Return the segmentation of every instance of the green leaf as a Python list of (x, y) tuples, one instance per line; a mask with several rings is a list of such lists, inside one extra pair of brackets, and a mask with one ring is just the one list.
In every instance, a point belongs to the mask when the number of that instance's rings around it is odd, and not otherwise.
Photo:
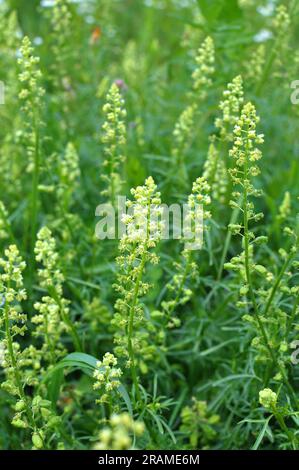
[(218, 17), (222, 9), (224, 4), (224, 0), (197, 0), (202, 14), (207, 20), (210, 23), (214, 22)]
[(200, 9), (202, 14), (210, 24), (215, 22), (217, 20), (221, 23), (225, 23), (235, 21), (242, 16), (242, 11), (239, 6), (237, 0), (232, 0), (228, 1), (222, 0), (197, 0)]
[(53, 376), (57, 373), (55, 372), (68, 368), (77, 368), (81, 370), (91, 376), (96, 367), (97, 359), (90, 355), (84, 353), (80, 353), (76, 352), (77, 353), (72, 353), (68, 355), (64, 358), (52, 369), (46, 374), (43, 380), (44, 382), (48, 382), (50, 379), (53, 380)]
[(63, 382), (64, 377), (63, 370), (61, 369), (57, 369), (52, 375), (47, 388), (48, 396), (48, 398), (52, 403), (55, 406), (59, 396), (60, 388)]
[(268, 427), (269, 422), (273, 416), (274, 415), (270, 415), (266, 420), (253, 446), (252, 445), (252, 450), (258, 450), (259, 447), (263, 439)]
[(128, 411), (131, 416), (133, 416), (133, 411), (131, 401), (128, 393), (124, 385), (120, 385), (118, 388), (118, 390), (126, 405)]

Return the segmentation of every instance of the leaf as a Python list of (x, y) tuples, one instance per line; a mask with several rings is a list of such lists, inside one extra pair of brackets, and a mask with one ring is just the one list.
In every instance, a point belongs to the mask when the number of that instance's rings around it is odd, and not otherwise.
[[(74, 352), (68, 355), (64, 358), (45, 376), (44, 381), (49, 381), (49, 398), (54, 405), (58, 398), (59, 390), (64, 378), (63, 369), (68, 368), (74, 368), (79, 369), (83, 372), (92, 377), (93, 372), (96, 368), (96, 366), (98, 359), (93, 356), (83, 353)], [(131, 401), (128, 393), (125, 387), (121, 384), (118, 389), (119, 392), (128, 410), (129, 414), (133, 416), (133, 411)]]
[(78, 368), (89, 375), (94, 371), (96, 367), (97, 359), (94, 357), (84, 353), (80, 353), (76, 352), (77, 353), (72, 353), (68, 355), (64, 358), (52, 369), (46, 374), (43, 380), (44, 382), (48, 382), (50, 379), (53, 380), (53, 376), (58, 371), (68, 368)]
[(210, 23), (214, 22), (218, 17), (222, 9), (224, 4), (224, 0), (197, 0), (202, 14), (207, 20)]
[(118, 388), (118, 390), (126, 405), (129, 413), (132, 417), (133, 415), (133, 411), (131, 401), (128, 393), (124, 385), (120, 385)]
[(159, 417), (149, 409), (147, 410), (150, 415), (151, 415), (157, 426), (158, 430), (160, 434), (164, 435), (164, 431), (162, 423)]
[(49, 381), (49, 384), (47, 389), (48, 395), (49, 400), (51, 401), (54, 406), (58, 400), (60, 388), (63, 382), (64, 377), (63, 370), (61, 369), (57, 369), (52, 375), (51, 381)]
[(83, 364), (84, 366), (89, 367), (95, 370), (98, 359), (93, 356), (83, 353), (76, 352), (68, 355), (61, 361), (70, 363), (74, 362)]
[(270, 415), (266, 420), (264, 424), (264, 425), (259, 433), (259, 434), (253, 446), (252, 445), (252, 450), (256, 450), (258, 449), (260, 444), (263, 439), (268, 427), (269, 422), (273, 416), (274, 415)]

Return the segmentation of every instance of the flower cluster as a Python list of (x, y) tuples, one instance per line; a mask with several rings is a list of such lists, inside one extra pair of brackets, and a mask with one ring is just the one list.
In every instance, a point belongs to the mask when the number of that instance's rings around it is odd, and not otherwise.
[[(234, 145), (229, 154), (235, 161), (235, 166), (230, 172), (234, 185), (238, 185), (242, 187), (246, 194), (246, 196), (259, 196), (261, 192), (254, 188), (250, 178), (257, 176), (260, 172), (257, 163), (262, 158), (262, 153), (256, 146), (264, 142), (264, 135), (256, 133), (256, 128), (259, 121), (254, 105), (249, 102), (243, 107), (240, 118), (238, 119), (233, 131), (234, 135)], [(253, 214), (251, 202), (248, 206), (249, 214), (249, 219), (257, 220), (257, 216)], [(239, 198), (240, 194), (235, 193), (234, 198)]]
[(281, 74), (285, 74), (284, 66), (285, 64), (285, 58), (287, 55), (288, 50), (291, 27), (291, 18), (287, 8), (285, 5), (279, 5), (276, 10), (276, 14), (273, 20), (273, 26), (275, 38), (274, 48), (275, 54), (275, 64), (277, 69), (281, 68)]
[(108, 188), (101, 192), (103, 195), (108, 196), (110, 201), (115, 205), (115, 199), (119, 191), (121, 184), (121, 179), (118, 172), (120, 164), (126, 159), (123, 153), (124, 146), (126, 142), (126, 129), (124, 119), (126, 116), (126, 111), (124, 108), (124, 101), (117, 85), (113, 83), (108, 92), (106, 99), (106, 103), (103, 107), (103, 111), (105, 115), (106, 119), (102, 127), (102, 137), (101, 139), (104, 146), (104, 152), (105, 156), (104, 165), (106, 172), (102, 177)]
[[(210, 204), (211, 200), (210, 195), (210, 187), (204, 177), (199, 177), (193, 182), (192, 191), (188, 198), (188, 206), (189, 212), (187, 215), (191, 223), (190, 232), (187, 239), (183, 239), (185, 246), (182, 252), (180, 261), (174, 263), (175, 274), (173, 276), (171, 281), (167, 284), (167, 288), (172, 297), (170, 300), (163, 301), (161, 305), (162, 309), (162, 317), (168, 328), (174, 328), (180, 326), (181, 321), (175, 314), (176, 309), (180, 306), (185, 305), (190, 299), (192, 295), (192, 290), (186, 285), (189, 278), (194, 279), (197, 274), (197, 266), (193, 258), (193, 243), (201, 243), (203, 232), (206, 227), (206, 221), (211, 218), (211, 213), (206, 209)], [(199, 220), (196, 212), (200, 207), (200, 217), (204, 220)], [(193, 242), (190, 242), (190, 234)], [(156, 317), (158, 312), (154, 312)]]
[(120, 384), (119, 378), (121, 377), (122, 373), (121, 369), (116, 368), (117, 364), (117, 359), (114, 355), (110, 353), (106, 353), (104, 356), (102, 361), (98, 361), (96, 365), (96, 369), (93, 375), (95, 382), (93, 386), (94, 390), (98, 390), (101, 392), (101, 396), (99, 400), (96, 401), (99, 403), (104, 403), (110, 401), (110, 396), (112, 392), (117, 390)]
[(233, 198), (230, 203), (232, 207), (240, 209), (243, 213), (244, 218), (243, 225), (239, 224), (231, 224), (230, 229), (235, 234), (241, 234), (242, 229), (249, 241), (253, 241), (255, 237), (253, 233), (248, 231), (250, 221), (259, 221), (263, 214), (254, 212), (254, 204), (249, 200), (249, 196), (260, 196), (261, 192), (255, 188), (252, 182), (252, 178), (258, 175), (260, 171), (256, 162), (260, 160), (263, 155), (256, 145), (263, 143), (263, 134), (257, 134), (256, 129), (259, 118), (256, 113), (255, 107), (251, 103), (247, 103), (242, 110), (241, 115), (236, 124), (234, 130), (234, 141), (233, 148), (229, 151), (229, 155), (234, 158), (235, 166), (229, 170), (234, 185), (241, 187), (242, 193), (238, 191), (233, 192)]
[(280, 37), (284, 37), (287, 32), (288, 32), (291, 22), (291, 20), (287, 9), (286, 6), (281, 4), (277, 8), (275, 17), (273, 21), (273, 25), (277, 33)]
[[(194, 119), (197, 107), (195, 104), (190, 105), (183, 111), (175, 125), (173, 133), (173, 138), (172, 155), (175, 159), (174, 163), (177, 171), (183, 167), (184, 159), (186, 153), (192, 141), (192, 138), (194, 134)], [(181, 176), (186, 177), (186, 173)]]
[(259, 401), (262, 406), (267, 409), (271, 409), (276, 407), (278, 395), (269, 388), (265, 388), (259, 392)]
[(204, 164), (203, 176), (207, 181), (211, 188), (211, 195), (213, 199), (223, 203), (226, 195), (228, 183), (228, 175), (226, 167), (224, 160), (220, 156), (219, 151), (217, 147), (214, 142), (211, 142), (208, 152), (207, 158)]
[[(194, 245), (198, 240), (200, 246), (197, 246), (199, 249), (202, 245), (202, 237), (205, 226), (205, 220), (211, 219), (211, 212), (205, 209), (211, 202), (210, 191), (210, 187), (208, 183), (204, 177), (198, 177), (193, 183), (192, 187), (192, 191), (188, 198), (188, 212), (186, 218), (186, 222), (189, 221), (190, 223), (190, 229), (187, 230), (187, 236), (184, 240), (186, 251), (192, 250), (196, 247)], [(199, 223), (199, 218), (203, 220), (203, 223)]]
[(245, 65), (246, 71), (246, 77), (251, 80), (255, 82), (259, 82), (259, 80), (261, 80), (264, 70), (266, 59), (266, 49), (264, 44), (259, 44), (251, 55), (250, 59), (246, 61)]
[(84, 305), (84, 313), (83, 315), (93, 332), (100, 333), (105, 328), (110, 328), (112, 313), (108, 306), (104, 303), (102, 299), (96, 296), (89, 301), (84, 302), (83, 307)]
[(193, 402), (192, 406), (187, 406), (183, 408), (181, 415), (182, 423), (180, 429), (183, 432), (189, 434), (189, 445), (191, 449), (198, 448), (199, 445), (205, 449), (209, 448), (209, 443), (215, 439), (217, 432), (214, 427), (218, 424), (220, 419), (219, 415), (211, 414), (208, 409), (207, 403), (204, 401), (200, 401), (193, 397)]
[(243, 103), (244, 98), (242, 77), (239, 75), (232, 80), (232, 82), (227, 85), (227, 89), (223, 93), (223, 100), (220, 102), (219, 107), (222, 113), (222, 117), (215, 120), (215, 125), (219, 130), (221, 139), (229, 141), (233, 140), (233, 134), (231, 131), (235, 125), (239, 117), (241, 107)]
[[(52, 314), (54, 323), (58, 322), (56, 315), (58, 311), (62, 324), (59, 323), (59, 327), (56, 333), (57, 335), (64, 329), (70, 333), (73, 339), (74, 344), (78, 351), (81, 351), (80, 341), (75, 325), (71, 320), (69, 314), (69, 301), (63, 297), (63, 285), (64, 277), (58, 266), (58, 254), (56, 250), (56, 243), (50, 230), (46, 227), (42, 227), (37, 235), (37, 241), (35, 247), (36, 261), (42, 264), (42, 268), (38, 269), (38, 274), (41, 287), (47, 290), (49, 296), (43, 296), (42, 301), (43, 305), (39, 303), (35, 304), (40, 312), (47, 313), (49, 320)], [(44, 329), (47, 318), (46, 316), (42, 322), (41, 328)], [(54, 308), (55, 303), (57, 307)], [(58, 352), (59, 355), (59, 347)]]
[(115, 351), (117, 355), (126, 357), (128, 366), (133, 367), (135, 354), (142, 356), (143, 360), (149, 359), (154, 352), (155, 347), (147, 342), (151, 325), (144, 317), (144, 309), (139, 299), (149, 291), (149, 284), (143, 281), (144, 274), (147, 263), (157, 264), (158, 256), (152, 252), (161, 238), (161, 226), (160, 217), (162, 212), (160, 195), (157, 191), (157, 187), (152, 177), (146, 178), (145, 185), (131, 190), (135, 201), (128, 201), (128, 207), (131, 214), (125, 215), (123, 220), (127, 229), (127, 233), (123, 235), (119, 245), (120, 255), (117, 259), (119, 270), (115, 287), (119, 295), (115, 305), (116, 312), (112, 323), (116, 329), (115, 338), (116, 346)]
[(183, 111), (178, 120), (175, 126), (173, 133), (174, 143), (172, 151), (173, 156), (177, 158), (177, 157), (181, 157), (183, 153), (185, 153), (186, 149), (190, 143), (190, 138), (192, 135), (194, 123), (194, 114), (196, 109), (196, 105), (190, 105)]
[(79, 157), (75, 147), (70, 141), (67, 145), (64, 156), (59, 162), (58, 166), (59, 182), (59, 186), (57, 190), (57, 196), (60, 201), (61, 210), (64, 215), (68, 213), (71, 205), (71, 201), (73, 194), (76, 189), (78, 185), (78, 180), (81, 174), (79, 164)]
[(23, 137), (27, 149), (28, 159), (29, 157), (28, 171), (32, 171), (34, 167), (34, 156), (36, 152), (37, 138), (37, 130), (41, 123), (41, 118), (42, 98), (45, 92), (44, 88), (40, 84), (42, 75), (39, 66), (40, 58), (33, 55), (34, 50), (30, 40), (27, 36), (23, 38), (20, 50), (21, 56), (18, 61), (21, 71), (19, 75), (19, 81), (22, 88), (18, 95), (22, 103), (22, 109), (25, 115), (24, 123), (25, 127)]
[(34, 303), (34, 307), (38, 314), (36, 314), (31, 318), (32, 323), (36, 325), (33, 336), (39, 337), (42, 341), (40, 350), (39, 352), (41, 357), (44, 362), (52, 365), (56, 363), (57, 360), (65, 354), (65, 350), (61, 342), (61, 336), (66, 327), (62, 321), (61, 322), (60, 307), (57, 302), (49, 296), (43, 296), (40, 301)]
[[(23, 336), (27, 329), (27, 316), (21, 311), (19, 303), (26, 299), (27, 295), (23, 283), (23, 272), (25, 268), (25, 263), (22, 259), (16, 246), (11, 244), (4, 252), (6, 258), (0, 258), (0, 266), (1, 270), (0, 279), (1, 305), (0, 309), (2, 314), (0, 320), (0, 326), (5, 330), (5, 336), (1, 343), (2, 355), (1, 366), (5, 369), (6, 380), (0, 385), (4, 390), (17, 398), (16, 412), (11, 424), (23, 426), (24, 428), (29, 426), (27, 420), (22, 420), (21, 415), (24, 408), (28, 414), (27, 403), (23, 389), (26, 379), (24, 372), (21, 376), (21, 370), (28, 365), (26, 354), (22, 351), (18, 342), (13, 339), (18, 335)], [(20, 399), (24, 404), (23, 408), (19, 410), (18, 405)]]
[(43, 265), (42, 269), (38, 269), (38, 274), (40, 279), (40, 283), (41, 287), (48, 289), (49, 287), (53, 286), (58, 294), (62, 294), (62, 285), (64, 278), (58, 266), (58, 254), (56, 251), (56, 244), (55, 240), (52, 236), (51, 231), (45, 226), (38, 232), (36, 245), (35, 247), (36, 261), (39, 262)]
[(279, 215), (278, 213), (277, 218), (280, 222), (284, 221), (290, 216), (291, 212), (291, 199), (290, 192), (288, 191), (286, 191), (282, 202), (279, 208)]
[(213, 39), (211, 37), (207, 37), (201, 46), (198, 50), (195, 60), (197, 65), (192, 75), (193, 83), (193, 89), (196, 94), (197, 99), (201, 100), (205, 98), (207, 93), (207, 90), (210, 86), (212, 82), (211, 77), (215, 71), (214, 65), (215, 61), (215, 51)]
[[(0, 275), (0, 280), (1, 304), (9, 317), (11, 334), (13, 336), (19, 334), (23, 336), (27, 328), (26, 325), (26, 315), (20, 312), (16, 304), (26, 299), (26, 292), (23, 285), (23, 278), (22, 273), (24, 270), (26, 265), (20, 256), (17, 247), (14, 245), (10, 245), (4, 252), (6, 258), (0, 258), (0, 267), (3, 271)], [(3, 324), (5, 318), (1, 318), (1, 324)]]
[(132, 435), (139, 437), (143, 434), (145, 429), (144, 424), (140, 421), (134, 421), (131, 416), (127, 413), (118, 414), (120, 415), (114, 414), (112, 415), (109, 421), (109, 426), (105, 427), (100, 431), (99, 436), (99, 442), (95, 443), (94, 450), (132, 450), (137, 448), (133, 446), (133, 442)]
[(68, 66), (67, 66), (71, 48), (70, 39), (72, 28), (72, 16), (70, 8), (70, 0), (55, 0), (53, 8), (51, 11), (52, 39), (52, 51), (54, 56), (53, 73), (55, 73), (54, 77), (54, 84), (60, 88), (65, 88), (69, 87), (69, 82)]
[(9, 236), (10, 227), (8, 219), (8, 213), (2, 201), (0, 201), (0, 240), (3, 239), (7, 239)]

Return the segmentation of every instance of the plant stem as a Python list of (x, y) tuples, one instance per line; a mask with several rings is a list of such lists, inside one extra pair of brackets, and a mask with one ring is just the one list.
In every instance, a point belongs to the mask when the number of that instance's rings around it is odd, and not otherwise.
[[(253, 308), (254, 314), (258, 324), (261, 333), (263, 338), (264, 343), (268, 351), (273, 363), (279, 370), (290, 393), (295, 403), (297, 404), (297, 401), (295, 393), (287, 378), (284, 370), (277, 360), (274, 353), (269, 341), (265, 328), (259, 314), (255, 296), (252, 284), (250, 269), (249, 252), (249, 235), (248, 200), (248, 192), (247, 188), (248, 174), (248, 157), (249, 149), (247, 140), (247, 145), (244, 166), (244, 179), (243, 210), (244, 238), (245, 265), (246, 281), (248, 286), (249, 292), (250, 297)], [(277, 289), (279, 282), (276, 288)], [(273, 295), (274, 297), (275, 291)]]
[(40, 144), (39, 131), (37, 123), (37, 117), (35, 113), (34, 124), (35, 145), (34, 156), (34, 166), (32, 182), (31, 205), (31, 218), (30, 241), (30, 266), (31, 276), (33, 276), (35, 261), (34, 251), (36, 238), (37, 219), (38, 211), (38, 197), (39, 193), (38, 188), (39, 183), (40, 165)]
[(293, 450), (297, 450), (297, 445), (295, 436), (290, 432), (287, 426), (281, 413), (278, 412), (276, 408), (272, 408), (272, 411), (279, 424), (281, 428), (286, 434), (292, 446)]
[[(220, 264), (217, 276), (217, 281), (220, 281), (222, 276), (223, 270), (227, 255), (231, 240), (232, 234), (230, 230), (227, 230), (223, 251), (221, 257)], [(237, 220), (240, 212), (240, 208), (235, 208), (232, 213), (231, 218), (229, 224), (234, 224)]]

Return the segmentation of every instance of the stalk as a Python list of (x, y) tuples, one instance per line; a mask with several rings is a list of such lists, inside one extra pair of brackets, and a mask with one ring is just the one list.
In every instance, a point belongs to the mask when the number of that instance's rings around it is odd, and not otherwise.
[[(244, 235), (245, 268), (246, 278), (247, 284), (248, 286), (250, 299), (253, 306), (253, 311), (256, 319), (266, 347), (273, 363), (279, 370), (290, 393), (294, 401), (297, 405), (297, 399), (294, 391), (287, 378), (284, 370), (277, 360), (273, 350), (270, 344), (267, 333), (263, 324), (260, 318), (253, 287), (252, 282), (250, 270), (249, 251), (249, 231), (248, 208), (248, 194), (246, 182), (244, 186), (243, 205), (243, 213)], [(248, 179), (248, 153), (249, 155), (248, 140), (245, 158), (244, 169), (244, 177), (245, 183)], [(273, 290), (271, 297), (272, 299), (274, 297), (275, 291)], [(276, 282), (275, 286), (278, 287), (279, 283)], [(268, 301), (269, 308), (272, 303)], [(281, 276), (282, 278), (283, 272)]]
[[(132, 304), (130, 308), (129, 320), (128, 331), (128, 351), (130, 359), (131, 365), (131, 369), (132, 379), (136, 392), (137, 400), (140, 401), (141, 397), (138, 382), (136, 369), (134, 348), (132, 339), (133, 335), (134, 319), (134, 312), (137, 302), (139, 290), (140, 283), (142, 278), (143, 271), (145, 266), (147, 252), (145, 251), (142, 256), (141, 261), (139, 266), (139, 270), (134, 290)], [(150, 232), (150, 207), (151, 203), (150, 199), (148, 203), (147, 218), (146, 236), (145, 245), (147, 246), (149, 238)]]
[(292, 446), (293, 450), (297, 450), (298, 449), (295, 436), (290, 432), (286, 424), (282, 415), (274, 408), (272, 408), (272, 411), (280, 426), (283, 432), (284, 431), (285, 432)]
[(34, 119), (35, 125), (35, 142), (34, 165), (34, 169), (32, 181), (31, 206), (31, 218), (30, 241), (30, 258), (31, 274), (34, 270), (35, 262), (34, 250), (36, 239), (37, 218), (38, 212), (38, 191), (40, 168), (40, 145), (39, 132), (37, 124), (37, 119), (36, 114)]
[[(30, 425), (32, 429), (36, 432), (38, 432), (36, 426), (31, 408), (26, 395), (24, 392), (18, 367), (15, 355), (13, 348), (13, 344), (12, 337), (10, 331), (9, 322), (8, 307), (6, 304), (4, 310), (5, 327), (5, 331), (7, 340), (8, 350), (12, 366), (16, 384), (18, 389), (19, 396), (23, 401), (25, 405), (25, 411)], [(44, 443), (42, 435), (38, 433), (43, 443), (44, 448)]]

